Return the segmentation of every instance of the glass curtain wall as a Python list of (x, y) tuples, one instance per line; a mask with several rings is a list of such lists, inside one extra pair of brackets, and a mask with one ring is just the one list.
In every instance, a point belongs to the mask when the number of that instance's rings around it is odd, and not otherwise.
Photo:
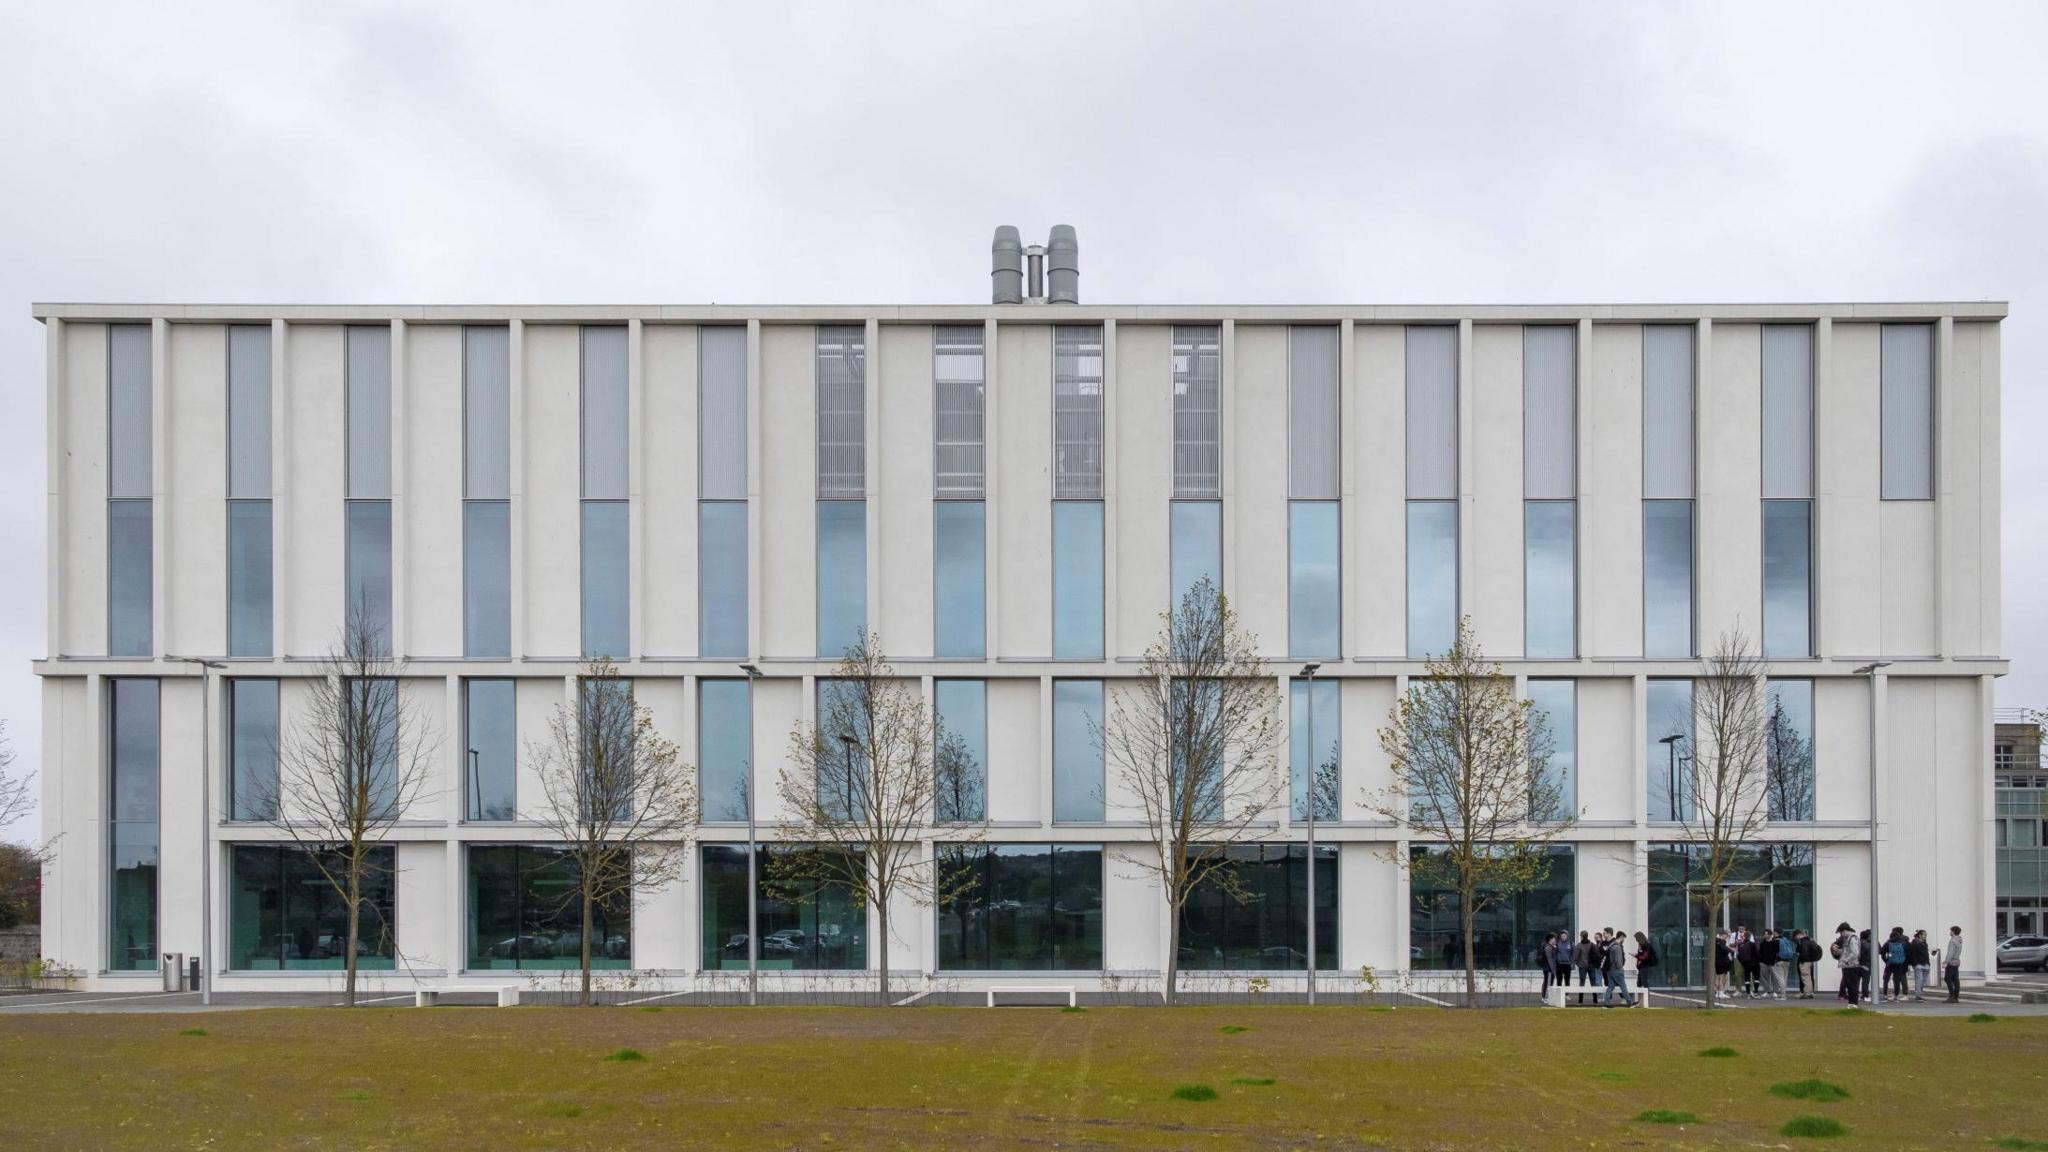
[[(512, 969), (579, 969), (582, 938), (582, 907), (577, 892), (577, 863), (565, 850), (544, 845), (472, 845), (468, 852), (468, 914), (467, 967), (471, 970)], [(623, 895), (603, 902), (593, 910), (592, 967), (598, 969), (625, 969), (631, 964), (631, 900)]]
[(470, 658), (506, 658), (510, 656), (510, 542), (509, 491), (510, 457), (509, 328), (497, 326), (464, 326), (463, 339), (464, 500), (463, 507), (464, 655)]
[(1101, 845), (1071, 844), (1009, 844), (937, 845), (939, 866), (957, 892), (936, 908), (940, 971), (1023, 971), (1099, 970), (1102, 966), (1103, 932), (1102, 902), (1103, 862)]
[[(1545, 934), (1574, 929), (1575, 847), (1560, 845), (1548, 848), (1549, 865), (1542, 879), (1529, 889), (1518, 893), (1482, 892), (1474, 923), (1474, 951), (1477, 968), (1503, 970), (1533, 968)], [(1433, 882), (1419, 869), (1411, 883), (1410, 965), (1417, 970), (1462, 970), (1464, 963), (1460, 900), (1455, 889)], [(1410, 852), (1416, 860), (1442, 852), (1442, 847), (1415, 845)]]
[(107, 326), (108, 420), (107, 655), (118, 657), (146, 657), (152, 653), (153, 509), (152, 333), (146, 323)]
[(228, 621), (228, 653), (234, 657), (269, 657), (272, 653), (273, 588), (271, 483), (271, 328), (267, 325), (232, 325), (228, 327)]
[[(1195, 887), (1183, 908), (1179, 964), (1186, 970), (1304, 970), (1307, 947), (1307, 845), (1232, 845), (1226, 850), (1237, 891), (1213, 874)], [(1316, 969), (1334, 969), (1337, 963), (1340, 901), (1337, 847), (1319, 844), (1316, 851)]]
[[(800, 850), (817, 850), (815, 846), (759, 845), (756, 860), (756, 916), (762, 937), (756, 962), (761, 970), (859, 970), (867, 968), (865, 907), (841, 885), (776, 880), (772, 858)], [(702, 849), (701, 960), (704, 969), (747, 969), (747, 862), (745, 845), (707, 845)], [(862, 854), (851, 849), (855, 860)]]
[[(228, 968), (237, 971), (290, 970), (338, 970), (347, 966), (347, 905), (328, 875), (340, 875), (345, 865), (337, 853), (327, 851), (319, 862), (298, 846), (235, 845), (231, 855)], [(364, 905), (358, 914), (357, 967), (363, 970), (391, 970), (395, 962), (395, 849), (388, 846), (371, 849), (363, 879)]]
[(1406, 329), (1407, 595), (1407, 656), (1417, 661), (1448, 652), (1455, 641), (1459, 609), (1458, 570), (1457, 441), (1458, 329), (1450, 326), (1412, 326)]
[(1642, 330), (1643, 397), (1642, 426), (1644, 656), (1651, 658), (1691, 658), (1695, 652), (1693, 608), (1694, 582), (1694, 505), (1695, 479), (1694, 328), (1689, 325), (1645, 325)]

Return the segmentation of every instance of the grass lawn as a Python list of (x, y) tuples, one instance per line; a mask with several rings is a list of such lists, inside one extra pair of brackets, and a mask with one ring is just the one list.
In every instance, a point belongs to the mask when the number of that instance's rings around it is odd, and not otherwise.
[[(501, 1009), (263, 1010), (202, 1015), (26, 1015), (0, 1018), (0, 1148), (675, 1148), (916, 1148), (923, 1152), (1017, 1148), (1694, 1148), (1793, 1147), (1997, 1149), (1997, 1141), (2048, 1141), (2048, 1017), (1990, 1022), (1791, 1010), (1637, 1012), (1237, 1007), (1169, 1009)], [(1842, 1136), (1795, 1136), (1840, 1126)]]

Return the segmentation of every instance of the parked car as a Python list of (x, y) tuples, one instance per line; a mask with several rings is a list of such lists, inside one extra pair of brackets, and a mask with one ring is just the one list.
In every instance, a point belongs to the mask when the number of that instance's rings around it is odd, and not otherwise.
[(522, 958), (526, 959), (547, 958), (555, 955), (554, 944), (550, 938), (542, 935), (526, 934), (500, 941), (490, 946), (489, 953), (493, 958), (502, 959)]
[(2048, 962), (2048, 937), (2036, 935), (2019, 935), (2000, 942), (1997, 949), (1997, 964), (1999, 968), (2022, 968), (2029, 971), (2041, 971)]
[(791, 928), (777, 931), (763, 938), (761, 952), (763, 956), (775, 955), (786, 956), (801, 954), (805, 945), (806, 935), (802, 930)]

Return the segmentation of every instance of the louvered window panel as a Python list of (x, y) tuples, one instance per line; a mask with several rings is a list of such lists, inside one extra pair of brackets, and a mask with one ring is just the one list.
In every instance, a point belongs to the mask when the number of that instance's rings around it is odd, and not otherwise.
[(865, 496), (865, 331), (859, 326), (819, 326), (816, 332), (818, 498), (861, 498)]
[(1290, 498), (1301, 500), (1335, 500), (1339, 498), (1340, 426), (1339, 397), (1339, 329), (1331, 326), (1299, 326), (1290, 328), (1288, 369), (1289, 469)]
[(934, 329), (935, 495), (942, 499), (981, 499), (985, 490), (985, 389), (984, 330), (977, 326), (941, 326)]
[(1055, 328), (1054, 387), (1054, 498), (1100, 500), (1103, 493), (1104, 449), (1103, 346), (1102, 328), (1090, 326), (1063, 326)]
[(1172, 330), (1173, 494), (1178, 499), (1220, 499), (1221, 445), (1221, 370), (1220, 329), (1216, 326), (1175, 326)]

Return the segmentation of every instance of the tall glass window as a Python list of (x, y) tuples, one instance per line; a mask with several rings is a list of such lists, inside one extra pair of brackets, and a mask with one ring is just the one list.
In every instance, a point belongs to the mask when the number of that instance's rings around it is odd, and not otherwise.
[(934, 507), (935, 655), (942, 658), (982, 659), (986, 653), (985, 594), (985, 504), (978, 500), (938, 500)]
[[(341, 970), (347, 965), (347, 904), (329, 878), (345, 866), (336, 852), (323, 851), (316, 854), (292, 845), (238, 845), (231, 849), (228, 968), (235, 971), (294, 970)], [(357, 967), (362, 970), (389, 971), (395, 965), (395, 848), (384, 846), (369, 849), (362, 878), (364, 901), (358, 916)]]
[(858, 642), (866, 627), (865, 441), (865, 329), (854, 326), (821, 326), (816, 329), (816, 373), (818, 498), (816, 536), (817, 656), (833, 659)]
[(1811, 502), (1804, 500), (1768, 500), (1764, 502), (1764, 654), (1771, 658), (1809, 658), (1813, 653), (1811, 606), (1812, 593), (1811, 554), (1812, 549)]
[(630, 615), (628, 462), (630, 454), (627, 329), (594, 326), (581, 329), (581, 432), (582, 454), (581, 562), (581, 638), (584, 657), (630, 658)]
[(935, 614), (934, 655), (943, 658), (982, 659), (986, 654), (985, 597), (985, 384), (984, 329), (978, 326), (939, 326), (934, 328), (934, 570)]
[(1813, 702), (1813, 681), (1804, 679), (1769, 680), (1767, 695), (1766, 742), (1767, 818), (1772, 821), (1809, 822), (1815, 818), (1815, 774)]
[(149, 325), (128, 324), (108, 326), (108, 485), (107, 654), (111, 656), (149, 656), (152, 648), (153, 476), (151, 330)]
[(1576, 432), (1576, 327), (1531, 326), (1523, 328), (1525, 552), (1525, 655), (1531, 659), (1568, 658), (1576, 655), (1575, 542)]
[(1100, 660), (1104, 653), (1104, 565), (1103, 504), (1099, 501), (1060, 500), (1052, 503), (1053, 553), (1053, 654), (1055, 659)]
[(1689, 785), (1694, 744), (1692, 684), (1689, 680), (1648, 680), (1646, 687), (1646, 719), (1647, 819), (1653, 823), (1675, 823), (1693, 818), (1693, 799)]
[(464, 653), (469, 658), (504, 658), (510, 656), (509, 377), (509, 329), (495, 326), (468, 326), (463, 329), (464, 417)]
[[(582, 906), (575, 894), (579, 882), (578, 863), (566, 850), (544, 845), (472, 845), (468, 850), (468, 970), (517, 969), (572, 969), (580, 967), (582, 940)], [(623, 893), (593, 908), (592, 967), (598, 969), (625, 969), (631, 966), (631, 899)]]
[(870, 715), (855, 681), (820, 677), (816, 682), (816, 734), (824, 746), (817, 772), (818, 804), (843, 819), (852, 819), (867, 811), (867, 802), (873, 791), (869, 778), (868, 746)]
[[(1308, 916), (1307, 845), (1241, 844), (1225, 849), (1231, 883), (1213, 871), (1192, 889), (1182, 910), (1180, 945), (1183, 970), (1302, 971), (1306, 966)], [(1315, 871), (1316, 969), (1334, 969), (1337, 963), (1340, 901), (1337, 847), (1318, 845)]]
[(703, 819), (710, 822), (744, 822), (748, 816), (752, 735), (750, 682), (739, 679), (705, 679), (698, 681), (698, 760)]
[(1313, 765), (1315, 816), (1322, 823), (1341, 819), (1342, 800), (1340, 683), (1335, 679), (1313, 680), (1294, 679), (1289, 682), (1290, 784), (1292, 820), (1306, 821)]
[(817, 505), (817, 607), (818, 657), (836, 658), (859, 643), (866, 624), (866, 567), (865, 502), (852, 500), (820, 500)]
[(392, 519), (391, 500), (392, 424), (391, 391), (391, 330), (389, 326), (357, 325), (345, 329), (346, 471), (346, 612), (358, 617), (381, 651), (390, 651), (393, 607), (391, 545)]
[(154, 970), (157, 964), (159, 829), (159, 684), (155, 679), (109, 679), (110, 858), (108, 968), (115, 971)]
[(1060, 680), (1053, 683), (1053, 726), (1054, 822), (1098, 822), (1104, 819), (1104, 758), (1096, 733), (1103, 721), (1104, 683), (1098, 680)]
[(228, 655), (236, 657), (268, 657), (272, 652), (271, 384), (271, 329), (265, 325), (233, 325), (228, 327)]
[[(1547, 848), (1548, 866), (1539, 882), (1522, 892), (1483, 891), (1477, 898), (1473, 935), (1475, 963), (1479, 969), (1514, 970), (1533, 968), (1545, 935), (1575, 928), (1575, 849), (1568, 844)], [(1411, 847), (1411, 966), (1417, 970), (1462, 969), (1465, 960), (1460, 899), (1456, 888), (1444, 883), (1442, 869), (1432, 866), (1428, 858), (1442, 855), (1442, 846)]]
[(275, 818), (279, 794), (278, 752), (280, 735), (279, 682), (273, 679), (234, 679), (226, 681), (228, 715), (230, 820), (255, 821)]
[(1294, 500), (1289, 503), (1289, 654), (1295, 658), (1334, 657), (1341, 655), (1340, 624), (1340, 504), (1335, 501)]
[[(820, 846), (776, 844), (757, 846), (755, 916), (762, 936), (755, 964), (766, 970), (865, 970), (866, 911), (842, 886), (809, 880), (798, 882), (774, 879), (772, 860), (797, 851), (825, 851)], [(748, 968), (747, 859), (744, 845), (707, 845), (702, 849), (701, 962), (705, 970)], [(852, 852), (858, 861), (860, 850), (833, 849)]]
[(1537, 817), (1561, 819), (1575, 813), (1578, 807), (1576, 795), (1576, 682), (1568, 679), (1531, 679), (1526, 682), (1526, 692), (1532, 706), (1532, 717), (1540, 723), (1545, 756), (1544, 775), (1556, 788), (1558, 800), (1556, 813), (1536, 813)]
[(517, 741), (516, 708), (516, 681), (509, 679), (474, 679), (465, 681), (465, 787), (467, 820), (476, 821), (510, 821), (516, 819)]
[(1694, 329), (1688, 325), (1646, 325), (1642, 330), (1643, 393), (1642, 457), (1644, 565), (1644, 655), (1649, 658), (1691, 658), (1695, 652), (1693, 611), (1694, 563), (1693, 548), (1694, 448)]
[(698, 453), (699, 466), (698, 553), (699, 575), (699, 655), (708, 658), (742, 659), (748, 655), (749, 631), (748, 598), (746, 328), (733, 326), (699, 328)]
[(1764, 325), (1762, 338), (1763, 506), (1763, 651), (1768, 659), (1808, 658), (1814, 654), (1812, 627), (1812, 329), (1805, 325)]
[(1172, 611), (1179, 612), (1186, 597), (1201, 581), (1208, 580), (1212, 594), (1220, 595), (1222, 590), (1221, 556), (1222, 552), (1221, 502), (1216, 500), (1177, 500), (1170, 503)]
[(1446, 653), (1454, 643), (1458, 617), (1457, 402), (1457, 328), (1446, 326), (1412, 326), (1406, 329), (1405, 377), (1407, 474), (1407, 653), (1412, 660)]
[(1739, 845), (1724, 881), (1721, 907), (1708, 908), (1706, 845), (1691, 843), (1651, 843), (1648, 847), (1648, 898), (1649, 934), (1660, 958), (1661, 980), (1691, 987), (1704, 987), (1712, 959), (1708, 944), (1716, 930), (1746, 927), (1754, 932), (1773, 927), (1785, 934), (1799, 929), (1815, 934), (1814, 877), (1815, 845), (1798, 843)]
[(977, 822), (986, 819), (987, 720), (986, 682), (981, 680), (937, 680), (934, 687), (939, 732), (937, 793), (935, 803), (935, 819), (942, 822)]
[(1101, 969), (1103, 952), (1103, 858), (1101, 845), (1060, 844), (940, 845), (936, 847), (941, 873), (949, 878), (952, 896), (937, 906), (938, 969), (952, 971), (1056, 971)]
[(1881, 497), (1886, 500), (1921, 500), (1934, 498), (1934, 338), (1931, 324), (1886, 324), (1881, 326)]
[(1328, 326), (1294, 326), (1289, 329), (1288, 389), (1289, 563), (1289, 655), (1297, 659), (1341, 656), (1340, 611), (1340, 376), (1339, 329)]

